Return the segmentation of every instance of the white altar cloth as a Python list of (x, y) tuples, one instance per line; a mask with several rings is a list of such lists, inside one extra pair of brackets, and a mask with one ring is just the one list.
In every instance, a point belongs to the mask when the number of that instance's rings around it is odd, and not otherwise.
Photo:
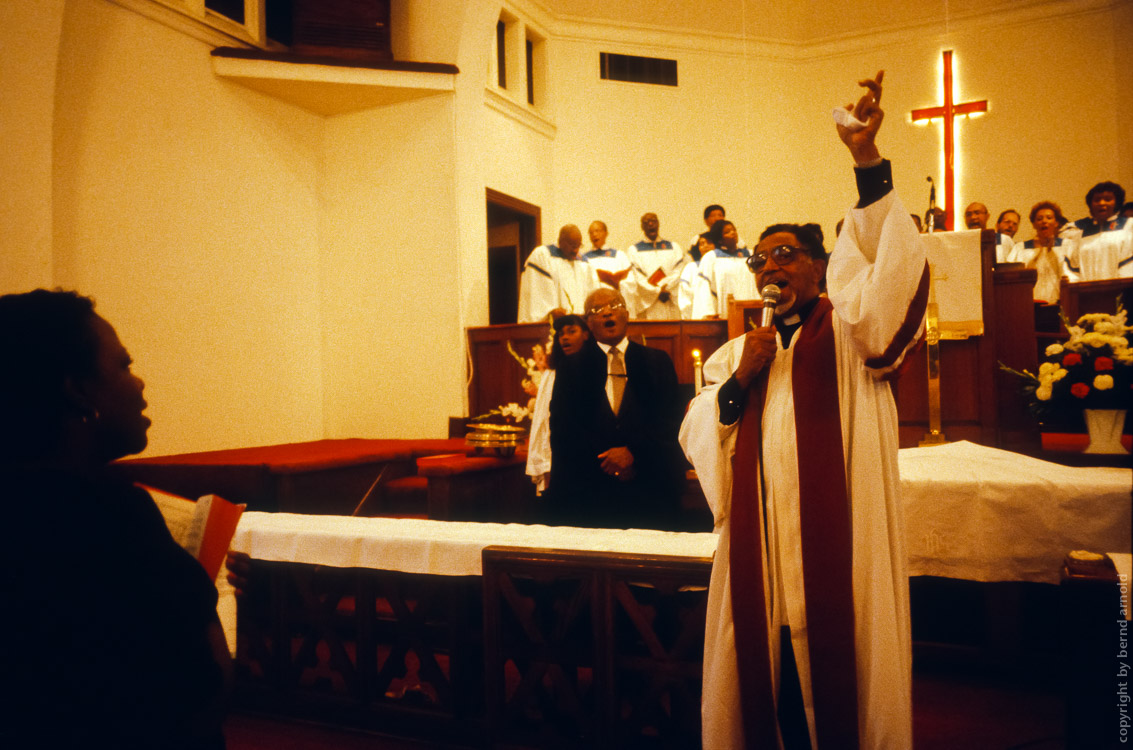
[(929, 575), (980, 581), (1025, 581), (1058, 583), (1062, 559), (1070, 550), (1081, 549), (1099, 552), (1130, 551), (1133, 522), (1133, 470), (1120, 468), (1074, 468), (963, 441), (933, 447), (902, 449), (899, 454), (910, 575)]
[[(1025, 581), (1058, 583), (1063, 556), (1075, 548), (1107, 553), (1131, 550), (1133, 470), (1116, 468), (1071, 468), (965, 441), (938, 446), (900, 450), (899, 457), (910, 575), (930, 575), (981, 581)], [(718, 538), (712, 533), (681, 533), (646, 530), (586, 529), (529, 525), (247, 512), (242, 517), (231, 547), (256, 559), (446, 575), (480, 575), (482, 549), (487, 546), (512, 546), (711, 558)]]
[(718, 541), (714, 533), (685, 533), (644, 530), (586, 529), (537, 525), (435, 521), (431, 520), (248, 512), (243, 515), (230, 548), (249, 554), (253, 559), (326, 565), (334, 567), (359, 567), (422, 574), (469, 576), (481, 575), (481, 551), (488, 546), (504, 546), (712, 558)]

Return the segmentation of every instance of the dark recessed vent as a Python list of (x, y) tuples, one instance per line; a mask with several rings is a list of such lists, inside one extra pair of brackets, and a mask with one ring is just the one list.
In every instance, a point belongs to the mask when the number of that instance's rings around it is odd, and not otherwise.
[(600, 56), (601, 79), (672, 86), (678, 86), (677, 65), (676, 60), (626, 55), (602, 52)]

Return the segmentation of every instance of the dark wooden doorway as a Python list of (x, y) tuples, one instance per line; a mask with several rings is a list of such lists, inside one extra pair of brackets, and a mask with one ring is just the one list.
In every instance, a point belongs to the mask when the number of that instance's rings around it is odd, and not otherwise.
[(541, 244), (541, 209), (537, 206), (488, 188), (486, 192), (488, 236), (488, 272), (489, 324), (516, 323), (517, 317), (520, 276), (525, 259), (535, 247)]

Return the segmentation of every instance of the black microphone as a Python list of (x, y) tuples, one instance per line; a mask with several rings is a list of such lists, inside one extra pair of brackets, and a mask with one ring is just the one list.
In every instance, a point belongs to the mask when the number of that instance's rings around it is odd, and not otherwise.
[(935, 184), (933, 179), (930, 175), (926, 178), (930, 185), (930, 209), (935, 207)]
[(779, 301), (781, 294), (780, 288), (774, 284), (768, 284), (763, 287), (760, 293), (763, 304), (760, 327), (764, 328), (770, 325), (772, 321), (776, 306)]

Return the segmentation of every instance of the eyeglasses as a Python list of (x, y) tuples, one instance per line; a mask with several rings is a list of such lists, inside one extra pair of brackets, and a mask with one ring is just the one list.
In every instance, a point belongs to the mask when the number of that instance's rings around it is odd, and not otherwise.
[(601, 315), (610, 312), (615, 312), (626, 309), (625, 303), (620, 301), (615, 301), (599, 306), (593, 307), (588, 310), (588, 315)]
[(756, 252), (747, 259), (747, 263), (750, 269), (754, 272), (760, 271), (766, 264), (769, 258), (773, 258), (778, 266), (782, 266), (790, 264), (795, 258), (798, 253), (804, 251), (804, 248), (797, 247), (789, 245), (781, 245), (771, 249), (769, 252)]

